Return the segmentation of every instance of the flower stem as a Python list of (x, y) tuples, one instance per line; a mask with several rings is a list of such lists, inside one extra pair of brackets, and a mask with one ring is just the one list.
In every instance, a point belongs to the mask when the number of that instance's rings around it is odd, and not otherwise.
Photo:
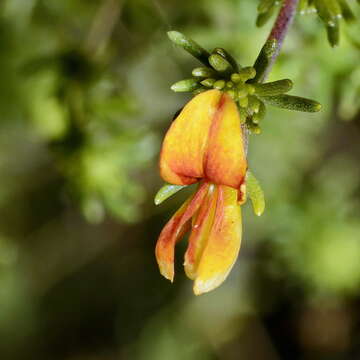
[(275, 41), (275, 48), (272, 56), (264, 72), (263, 79), (260, 80), (261, 83), (265, 80), (278, 56), (282, 47), (284, 39), (295, 16), (298, 3), (299, 0), (284, 0), (283, 3), (273, 27), (268, 37), (267, 42)]

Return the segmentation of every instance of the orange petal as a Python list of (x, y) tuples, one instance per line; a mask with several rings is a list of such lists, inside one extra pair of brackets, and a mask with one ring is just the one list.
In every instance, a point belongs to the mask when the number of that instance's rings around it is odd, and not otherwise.
[(176, 241), (180, 239), (185, 232), (184, 229), (187, 223), (199, 208), (209, 188), (209, 183), (202, 183), (197, 192), (181, 206), (181, 207), (173, 216), (165, 226), (160, 234), (155, 250), (156, 258), (159, 266), (160, 272), (163, 276), (173, 282), (174, 274), (174, 253)]
[(212, 224), (213, 226), (217, 197), (217, 188), (215, 185), (211, 184), (207, 195), (202, 204), (192, 225), (192, 229), (187, 250), (185, 254), (184, 268), (187, 275), (190, 279), (194, 279), (196, 276), (196, 272), (201, 256), (201, 254), (205, 246), (211, 230)]
[(237, 203), (237, 190), (230, 187), (222, 186), (218, 186), (218, 196), (215, 215), (215, 219), (207, 243), (200, 260), (194, 285), (194, 293), (198, 295), (212, 290), (221, 284), (225, 280), (236, 260), (240, 248), (242, 231), (241, 224), (241, 210)]
[(163, 179), (171, 184), (182, 185), (187, 185), (195, 182), (204, 177), (204, 157), (207, 146), (208, 136), (214, 115), (217, 111), (217, 109), (222, 93), (217, 90), (209, 90), (194, 97), (184, 108), (172, 124), (165, 137), (160, 156), (160, 172)]
[(215, 115), (209, 132), (205, 168), (205, 174), (207, 179), (217, 184), (226, 185), (235, 188), (239, 188), (245, 176), (247, 165), (243, 141), (243, 137), (240, 123), (240, 119), (237, 107), (234, 101), (228, 94), (224, 93), (218, 105), (218, 109)]

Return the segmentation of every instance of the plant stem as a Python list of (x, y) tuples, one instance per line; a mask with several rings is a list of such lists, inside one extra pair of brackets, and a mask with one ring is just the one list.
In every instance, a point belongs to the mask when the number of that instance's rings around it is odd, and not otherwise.
[(267, 76), (271, 70), (272, 67), (279, 54), (283, 44), (284, 39), (295, 16), (298, 3), (299, 0), (284, 0), (283, 3), (273, 27), (268, 37), (267, 41), (276, 40), (276, 47), (273, 55), (267, 67), (263, 78), (260, 82), (264, 81)]
[[(283, 44), (284, 39), (295, 16), (298, 3), (299, 0), (284, 0), (275, 22), (269, 35), (254, 65), (256, 69), (256, 63), (263, 61), (262, 57), (267, 57), (266, 52), (266, 47), (273, 42), (275, 47), (272, 53), (271, 59), (266, 59), (266, 65), (264, 69), (261, 69), (261, 74), (257, 74), (258, 76), (253, 81), (260, 83), (264, 82), (271, 70), (279, 54)], [(249, 135), (249, 131), (245, 125), (242, 125), (242, 127), (244, 138), (244, 144), (245, 152), (248, 153)]]

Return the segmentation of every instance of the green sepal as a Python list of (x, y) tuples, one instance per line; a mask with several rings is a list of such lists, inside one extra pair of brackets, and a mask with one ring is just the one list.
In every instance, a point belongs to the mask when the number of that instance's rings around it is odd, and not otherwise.
[(240, 76), (240, 79), (245, 82), (246, 81), (250, 79), (253, 79), (256, 75), (256, 71), (254, 67), (248, 66), (249, 67), (244, 67), (238, 72)]
[(213, 51), (214, 54), (217, 54), (221, 56), (226, 60), (229, 62), (232, 67), (236, 72), (239, 71), (239, 66), (237, 62), (232, 56), (232, 55), (228, 53), (225, 49), (221, 48), (215, 48)]
[(260, 185), (260, 184), (253, 174), (248, 169), (246, 176), (246, 186), (247, 192), (252, 203), (253, 208), (254, 212), (257, 216), (261, 216), (263, 213), (265, 209), (265, 200), (264, 193)]
[(218, 54), (213, 54), (209, 56), (208, 60), (211, 66), (217, 71), (223, 74), (226, 74), (231, 73), (231, 69), (232, 67), (230, 63), (220, 55)]
[(205, 78), (210, 78), (215, 76), (216, 74), (216, 72), (212, 69), (208, 67), (198, 67), (194, 69), (193, 68), (192, 74), (194, 77)]
[(177, 82), (171, 86), (171, 90), (175, 92), (190, 92), (195, 90), (200, 86), (197, 79), (196, 79), (190, 78), (192, 79), (188, 79), (182, 80)]
[(262, 82), (270, 62), (276, 51), (277, 41), (274, 39), (272, 39), (267, 41), (266, 42), (262, 48), (253, 66), (256, 71), (256, 76), (252, 79), (248, 81), (251, 83)]
[(276, 81), (262, 84), (256, 83), (252, 85), (255, 89), (255, 94), (259, 96), (273, 96), (282, 94), (287, 92), (291, 90), (293, 83), (290, 79), (284, 79)]
[(179, 32), (175, 31), (169, 31), (167, 34), (170, 40), (175, 44), (181, 47), (192, 55), (205, 65), (208, 65), (208, 58), (210, 54), (193, 40), (188, 38), (183, 34)]
[(187, 186), (185, 185), (180, 185), (164, 184), (159, 190), (155, 196), (154, 201), (155, 205), (159, 205), (160, 204), (167, 199), (179, 191), (183, 188)]
[(275, 96), (265, 96), (260, 98), (266, 104), (289, 110), (308, 112), (317, 112), (321, 110), (321, 104), (316, 101), (309, 99), (295, 96), (285, 95), (279, 95)]

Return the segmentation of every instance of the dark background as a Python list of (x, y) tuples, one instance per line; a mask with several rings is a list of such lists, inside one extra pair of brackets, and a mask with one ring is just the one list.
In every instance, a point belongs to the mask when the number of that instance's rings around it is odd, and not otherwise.
[[(358, 24), (342, 25), (341, 45), (333, 50), (328, 44), (323, 26), (314, 14), (298, 16), (269, 79), (291, 78), (295, 84), (292, 94), (314, 98), (324, 104), (322, 113), (310, 114), (270, 109), (262, 125), (262, 134), (250, 138), (249, 165), (265, 189), (267, 208), (262, 218), (255, 217), (249, 204), (244, 205), (244, 237), (240, 257), (226, 282), (214, 292), (195, 298), (181, 266), (185, 242), (179, 245), (175, 284), (171, 284), (160, 276), (154, 257), (154, 245), (163, 225), (186, 197), (186, 189), (156, 208), (152, 199), (162, 183), (157, 170), (157, 159), (161, 140), (174, 114), (190, 97), (170, 92), (170, 84), (188, 76), (198, 63), (182, 50), (174, 47), (165, 35), (170, 28), (182, 31), (210, 50), (217, 46), (226, 47), (244, 65), (252, 65), (275, 19), (261, 29), (255, 27), (257, 1), (250, 0), (86, 0), (2, 0), (0, 4), (0, 358), (4, 360), (37, 359), (95, 360), (132, 359), (140, 360), (325, 359), (360, 359), (360, 126), (359, 107), (360, 81)], [(359, 7), (351, 0), (349, 4), (359, 13)]]

